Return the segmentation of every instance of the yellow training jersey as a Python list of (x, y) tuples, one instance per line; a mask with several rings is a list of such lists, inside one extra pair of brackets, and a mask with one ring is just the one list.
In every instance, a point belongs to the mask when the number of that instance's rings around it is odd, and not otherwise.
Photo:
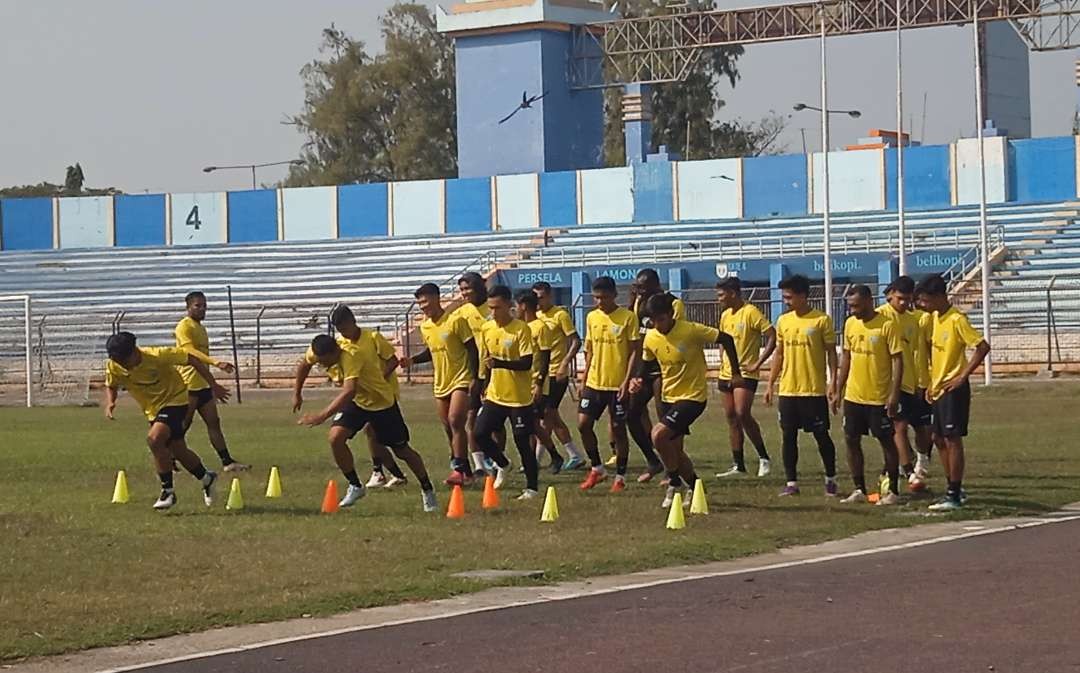
[(466, 388), (473, 382), (473, 376), (469, 368), (466, 344), (475, 339), (467, 321), (460, 316), (450, 312), (444, 312), (437, 321), (425, 319), (420, 326), (421, 335), (427, 348), (431, 353), (433, 369), (433, 389), (435, 397), (442, 398), (451, 394), (454, 390)]
[[(337, 341), (341, 350), (341, 358), (337, 364), (326, 369), (330, 378), (340, 383), (350, 379), (357, 379), (357, 385), (354, 401), (360, 408), (370, 411), (379, 411), (393, 406), (396, 402), (399, 389), (396, 372), (392, 372), (388, 378), (384, 373), (385, 361), (396, 356), (393, 346), (378, 332), (368, 330), (361, 330), (360, 335), (355, 342), (338, 335)], [(318, 364), (318, 359), (309, 346), (304, 359), (309, 364)]]
[(933, 321), (930, 391), (932, 400), (941, 396), (941, 389), (944, 383), (959, 375), (967, 365), (966, 348), (973, 348), (984, 340), (982, 334), (974, 329), (966, 315), (954, 307), (950, 307), (943, 315), (934, 314)]
[(703, 346), (717, 342), (720, 330), (702, 324), (685, 320), (676, 320), (673, 327), (666, 335), (653, 328), (649, 329), (643, 341), (643, 357), (647, 360), (655, 360), (659, 365), (662, 384), (661, 398), (666, 404), (684, 400), (704, 402), (708, 399), (707, 367)]
[(911, 312), (918, 317), (920, 330), (918, 342), (918, 348), (915, 352), (915, 365), (917, 373), (917, 387), (924, 390), (930, 387), (930, 352), (933, 333), (933, 317), (931, 313), (916, 309)]
[(591, 311), (587, 317), (586, 349), (590, 356), (590, 365), (586, 382), (586, 387), (600, 391), (614, 391), (621, 387), (626, 378), (633, 343), (640, 339), (638, 318), (633, 312), (619, 306), (609, 314), (597, 308)]
[[(635, 298), (632, 310), (638, 318), (639, 324), (639, 332), (643, 338), (646, 331), (652, 327), (651, 319), (645, 315), (645, 306), (647, 299), (643, 300), (640, 298)], [(685, 319), (685, 304), (682, 300), (675, 297), (667, 292), (672, 298), (673, 316), (675, 320), (681, 320)]]
[[(481, 329), (486, 322), (491, 319), (491, 311), (488, 305), (484, 303), (479, 306), (466, 302), (455, 309), (454, 313), (466, 320), (478, 344)], [(487, 374), (482, 363), (483, 359), (481, 359), (479, 375), (480, 379), (487, 379)]]
[(551, 361), (548, 375), (555, 378), (569, 350), (567, 340), (571, 335), (576, 335), (577, 331), (569, 311), (562, 306), (555, 306), (546, 313), (542, 311), (538, 312), (538, 316), (544, 319), (558, 336), (551, 353)]
[[(519, 360), (528, 355), (536, 357), (531, 330), (525, 322), (517, 319), (513, 319), (504, 326), (498, 325), (493, 319), (484, 323), (478, 345), (481, 359), (491, 358), (501, 360)], [(532, 372), (527, 370), (522, 371), (498, 368), (491, 371), (485, 394), (487, 400), (500, 405), (512, 407), (523, 407), (532, 405)]]
[(783, 349), (783, 363), (779, 384), (779, 396), (807, 397), (822, 396), (826, 395), (827, 360), (826, 349), (835, 349), (836, 337), (831, 320), (824, 312), (811, 310), (801, 317), (791, 310), (780, 317), (776, 326), (779, 341)]
[(864, 321), (854, 316), (849, 317), (844, 324), (843, 348), (850, 353), (850, 365), (844, 399), (851, 402), (867, 405), (883, 405), (887, 403), (892, 385), (892, 355), (903, 354), (904, 349), (900, 335), (900, 323), (879, 312), (870, 321)]
[[(209, 356), (209, 343), (207, 331), (201, 323), (186, 316), (179, 321), (174, 330), (176, 346), (189, 352), (196, 351)], [(198, 374), (193, 367), (184, 365), (179, 368), (181, 376), (190, 391), (199, 391), (210, 387), (209, 383)]]
[(916, 365), (916, 353), (920, 346), (922, 330), (919, 323), (919, 317), (911, 311), (899, 312), (887, 302), (876, 309), (877, 313), (896, 322), (902, 347), (903, 375), (901, 385), (901, 390), (907, 393), (915, 393), (918, 386), (918, 369)]
[(547, 352), (551, 356), (554, 352), (555, 345), (560, 342), (565, 343), (565, 337), (556, 332), (552, 324), (542, 318), (538, 317), (528, 323), (533, 338), (534, 350), (533, 366), (531, 371), (531, 375), (534, 382), (540, 385), (541, 392), (546, 393), (548, 389), (550, 366), (543, 372), (539, 371), (540, 363), (540, 353)]
[(148, 420), (153, 421), (163, 407), (188, 406), (188, 389), (177, 368), (187, 364), (189, 353), (185, 349), (168, 347), (143, 347), (138, 349), (142, 357), (139, 364), (129, 370), (111, 359), (106, 361), (105, 374), (105, 384), (110, 388), (125, 388), (139, 405)]
[[(772, 326), (759, 309), (748, 301), (736, 311), (727, 308), (722, 314), (720, 320), (720, 330), (733, 336), (741, 370), (746, 378), (757, 378), (757, 376), (745, 376), (748, 368), (757, 362), (762, 346), (762, 337)], [(724, 356), (719, 373), (720, 380), (730, 380), (733, 371), (729, 359)]]

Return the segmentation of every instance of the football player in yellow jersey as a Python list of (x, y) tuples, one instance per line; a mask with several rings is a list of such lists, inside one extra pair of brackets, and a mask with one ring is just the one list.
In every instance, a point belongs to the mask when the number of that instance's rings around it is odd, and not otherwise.
[[(645, 381), (643, 386), (635, 393), (629, 395), (626, 406), (627, 418), (626, 424), (628, 432), (638, 446), (646, 461), (647, 470), (638, 476), (638, 483), (645, 483), (664, 470), (663, 466), (654, 449), (651, 433), (652, 426), (648, 408), (649, 402), (655, 398), (659, 406), (660, 381), (654, 378)], [(654, 296), (662, 294), (668, 296), (673, 305), (676, 319), (685, 319), (685, 307), (683, 302), (670, 293), (664, 293), (658, 272), (650, 267), (639, 271), (631, 288), (633, 297), (632, 309), (637, 317), (639, 326), (639, 333), (642, 339), (652, 324), (647, 308), (649, 299)]]
[[(990, 346), (979, 332), (973, 328), (966, 315), (949, 303), (945, 279), (938, 274), (922, 280), (916, 288), (916, 300), (920, 307), (933, 314), (932, 350), (930, 354), (931, 374), (926, 395), (932, 406), (934, 440), (948, 481), (948, 488), (944, 500), (931, 506), (931, 510), (948, 512), (960, 508), (965, 498), (962, 483), (965, 470), (964, 438), (968, 432), (971, 392), (969, 378), (990, 352)], [(966, 348), (974, 348), (974, 354), (969, 360), (966, 355)]]
[(553, 324), (538, 316), (538, 300), (536, 294), (531, 289), (520, 292), (516, 299), (517, 317), (528, 324), (534, 343), (533, 368), (531, 373), (533, 378), (534, 434), (536, 445), (536, 457), (539, 464), (544, 451), (550, 456), (550, 470), (552, 475), (558, 475), (563, 468), (565, 461), (555, 447), (551, 434), (541, 422), (544, 417), (547, 396), (550, 392), (550, 375), (552, 354), (561, 339), (561, 332), (557, 333)]
[(543, 423), (545, 427), (566, 449), (569, 455), (563, 467), (564, 470), (578, 469), (584, 465), (584, 455), (573, 439), (569, 429), (561, 417), (560, 406), (569, 387), (571, 369), (581, 345), (581, 340), (568, 310), (554, 304), (553, 289), (549, 283), (542, 281), (533, 284), (532, 289), (538, 298), (539, 316), (552, 324), (554, 330), (562, 336), (562, 341), (553, 348), (548, 392), (546, 396)]
[(447, 312), (442, 305), (438, 286), (427, 282), (414, 293), (419, 308), (426, 317), (420, 327), (420, 332), (426, 348), (416, 356), (401, 358), (401, 366), (408, 370), (415, 364), (433, 362), (433, 391), (437, 412), (449, 442), (451, 451), (451, 475), (444, 481), (448, 486), (472, 484), (474, 478), (468, 455), (469, 437), (466, 429), (470, 400), (470, 390), (477, 378), (479, 362), (477, 346), (472, 330), (466, 320), (456, 313)]
[(757, 307), (743, 299), (739, 277), (732, 276), (717, 282), (717, 299), (723, 310), (719, 323), (720, 330), (731, 334), (735, 342), (743, 378), (742, 385), (735, 387), (730, 382), (732, 362), (725, 358), (720, 369), (718, 385), (728, 424), (733, 463), (730, 469), (715, 476), (723, 478), (747, 474), (744, 455), (745, 436), (749, 438), (759, 456), (758, 477), (767, 476), (771, 470), (770, 458), (759, 426), (751, 411), (758, 384), (760, 368), (774, 352), (776, 345), (776, 330)]
[(888, 482), (888, 493), (881, 493), (877, 505), (898, 505), (899, 464), (894, 435), (893, 419), (899, 416), (904, 359), (900, 322), (874, 310), (873, 296), (868, 286), (853, 285), (845, 294), (849, 315), (844, 325), (843, 350), (835, 396), (830, 400), (835, 414), (843, 398), (843, 426), (849, 466), (856, 489), (841, 502), (850, 504), (868, 502), (861, 437), (868, 434), (876, 438), (881, 445)]
[(531, 331), (524, 321), (514, 318), (511, 312), (511, 293), (508, 287), (499, 285), (490, 290), (487, 300), (493, 317), (483, 325), (478, 343), (482, 366), (490, 373), (482, 407), (477, 416), (474, 438), (483, 451), (496, 465), (495, 487), (500, 488), (509, 475), (510, 462), (496, 440), (496, 432), (505, 432), (505, 423), (509, 418), (514, 441), (524, 467), (527, 485), (518, 499), (526, 500), (538, 497), (538, 466), (531, 442), (535, 425), (533, 414), (533, 367), (534, 351)]
[(628, 458), (628, 442), (626, 426), (626, 409), (629, 381), (640, 355), (641, 346), (638, 320), (633, 312), (616, 304), (617, 289), (613, 278), (602, 276), (592, 282), (592, 291), (595, 307), (587, 316), (585, 368), (585, 387), (579, 404), (578, 429), (592, 468), (581, 486), (583, 490), (591, 489), (606, 479), (606, 473), (599, 451), (594, 426), (606, 410), (609, 415), (610, 431), (616, 447), (617, 461), (617, 475), (612, 487), (613, 493), (625, 490), (625, 476)]
[[(468, 322), (478, 346), (481, 328), (491, 317), (491, 312), (487, 302), (488, 292), (486, 282), (480, 274), (468, 271), (459, 278), (458, 285), (464, 301), (454, 312)], [(476, 380), (470, 390), (470, 406), (467, 418), (467, 432), (475, 477), (482, 480), (488, 475), (489, 470), (495, 468), (485, 457), (479, 446), (475, 443), (474, 430), (476, 417), (482, 404), (482, 393), (487, 384), (488, 373), (481, 363)], [(505, 432), (500, 430), (497, 439), (500, 448), (505, 449)]]
[[(911, 492), (917, 492), (925, 489), (926, 463), (932, 443), (930, 427), (931, 423), (931, 408), (925, 397), (925, 382), (919, 383), (928, 376), (927, 360), (925, 353), (928, 346), (927, 313), (913, 307), (914, 280), (908, 276), (900, 276), (887, 286), (885, 291), (886, 303), (878, 307), (877, 311), (899, 323), (901, 340), (904, 351), (904, 374), (901, 388), (900, 411), (894, 420), (895, 438), (901, 465), (900, 472), (901, 478), (907, 478)], [(915, 444), (921, 465), (915, 461), (908, 433), (909, 427), (914, 429)]]
[(800, 430), (814, 434), (825, 471), (825, 493), (829, 498), (837, 495), (835, 446), (829, 432), (830, 423), (828, 399), (835, 393), (837, 361), (835, 328), (828, 315), (811, 307), (808, 300), (810, 282), (804, 275), (793, 275), (779, 283), (784, 302), (790, 310), (780, 317), (776, 325), (778, 340), (764, 397), (766, 405), (772, 405), (776, 381), (780, 381), (778, 407), (782, 438), (783, 457), (787, 482), (781, 496), (799, 495), (797, 476), (798, 450), (798, 434)]
[[(221, 460), (224, 472), (236, 472), (249, 470), (251, 466), (236, 461), (230, 454), (222, 429), (218, 408), (210, 386), (192, 367), (184, 366), (180, 368), (181, 375), (187, 385), (192, 404), (206, 426), (210, 443)], [(176, 346), (189, 352), (197, 351), (209, 356), (209, 342), (207, 333), (203, 324), (207, 311), (207, 302), (205, 294), (195, 290), (185, 295), (186, 316), (179, 321), (174, 330)]]
[[(684, 486), (691, 493), (697, 477), (691, 460), (684, 450), (684, 437), (689, 435), (691, 425), (705, 410), (708, 397), (708, 370), (703, 347), (716, 343), (721, 344), (732, 363), (731, 381), (737, 385), (742, 382), (738, 356), (732, 336), (715, 328), (676, 317), (672, 296), (663, 294), (655, 294), (650, 297), (646, 308), (653, 325), (643, 338), (643, 359), (629, 388), (638, 392), (649, 383), (649, 374), (661, 382), (660, 402), (661, 412), (658, 421), (651, 431), (653, 441), (662, 458), (670, 483), (662, 507), (669, 508), (677, 491)], [(688, 492), (685, 502), (690, 501)]]
[(106, 419), (113, 420), (119, 388), (126, 388), (139, 405), (150, 424), (147, 440), (162, 487), (162, 492), (152, 507), (159, 510), (168, 509), (177, 503), (173, 483), (173, 465), (176, 460), (201, 482), (205, 504), (210, 507), (213, 502), (213, 488), (217, 478), (215, 473), (206, 469), (199, 456), (187, 446), (184, 437), (194, 412), (186, 385), (176, 368), (189, 365), (208, 383), (213, 395), (224, 403), (230, 397), (227, 389), (217, 384), (207, 365), (211, 364), (227, 372), (234, 371), (231, 363), (218, 363), (202, 353), (194, 353), (178, 348), (138, 348), (134, 333), (120, 332), (111, 336), (106, 342), (105, 413)]
[(297, 424), (314, 427), (332, 418), (328, 440), (335, 462), (350, 484), (339, 506), (350, 507), (367, 493), (356, 472), (353, 455), (347, 441), (370, 425), (378, 448), (389, 447), (396, 456), (408, 464), (421, 486), (424, 512), (434, 512), (438, 508), (435, 493), (422, 458), (409, 444), (410, 434), (398, 404), (398, 385), (395, 372), (399, 361), (394, 349), (382, 335), (374, 331), (359, 329), (349, 308), (340, 304), (331, 315), (331, 319), (343, 338), (341, 344), (329, 335), (318, 335), (297, 367), (294, 388), (294, 411), (299, 411), (303, 401), (301, 395), (303, 382), (314, 363), (329, 371), (334, 369), (342, 382), (341, 391), (322, 412), (305, 414)]

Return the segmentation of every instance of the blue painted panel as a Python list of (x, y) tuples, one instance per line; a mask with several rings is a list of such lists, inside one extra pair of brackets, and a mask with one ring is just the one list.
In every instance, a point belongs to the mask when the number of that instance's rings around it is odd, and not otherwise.
[(633, 220), (645, 222), (669, 222), (674, 219), (673, 162), (655, 160), (650, 163), (633, 164)]
[(227, 194), (220, 193), (175, 193), (170, 195), (171, 207), (171, 240), (173, 245), (200, 245), (225, 243), (227, 239), (226, 207)]
[[(828, 156), (829, 164), (829, 183), (830, 211), (835, 212), (852, 212), (882, 210), (885, 206), (883, 158), (882, 151), (878, 149), (830, 152)], [(824, 155), (816, 152), (813, 156), (813, 172), (812, 181), (814, 212), (824, 212)]]
[(1076, 194), (1076, 161), (1075, 138), (1069, 137), (1009, 140), (1009, 192), (1013, 200), (1021, 202), (1039, 202), (1073, 200)]
[(429, 180), (394, 183), (392, 187), (393, 191), (393, 236), (427, 235), (445, 232), (444, 180)]
[(228, 241), (232, 243), (278, 241), (278, 214), (276, 190), (268, 189), (228, 192)]
[(58, 211), (59, 227), (59, 248), (79, 248), (110, 247), (113, 242), (113, 210), (112, 197), (75, 197), (59, 199)]
[(164, 194), (146, 194), (142, 195), (117, 195), (114, 200), (116, 236), (116, 246), (123, 247), (164, 245), (166, 241), (166, 200)]
[(491, 182), (489, 178), (468, 178), (446, 181), (446, 233), (482, 232), (492, 230), (491, 193)]
[(338, 211), (339, 237), (344, 238), (373, 237), (389, 236), (388, 215), (388, 185), (384, 183), (345, 185), (338, 187)]
[[(951, 181), (949, 151), (949, 146), (916, 146), (906, 148), (904, 152), (905, 210), (945, 208), (951, 206)], [(897, 210), (897, 150), (889, 147), (886, 151), (886, 192), (887, 196), (886, 209)]]
[(0, 231), (2, 231), (2, 250), (40, 250), (53, 248), (53, 203), (51, 198), (0, 199)]
[(336, 187), (311, 187), (286, 189), (282, 190), (282, 213), (284, 234), (283, 238), (288, 241), (301, 240), (320, 240), (333, 239), (335, 235), (335, 212)]
[(540, 219), (541, 227), (550, 228), (573, 226), (578, 223), (577, 214), (577, 179), (576, 172), (568, 171), (567, 172), (545, 173), (540, 174)]
[(807, 214), (808, 190), (807, 161), (805, 155), (780, 155), (748, 158), (743, 161), (743, 207), (744, 217), (753, 218)]
[(539, 200), (537, 175), (533, 174), (498, 176), (496, 181), (497, 223), (501, 230), (534, 229), (538, 227)]
[(619, 167), (581, 171), (581, 207), (583, 224), (623, 223), (632, 221), (634, 212), (632, 189), (633, 176), (631, 167)]
[[(604, 164), (603, 150), (604, 118), (604, 91), (597, 89), (572, 91), (566, 83), (572, 45), (570, 31), (538, 31), (540, 37), (543, 89), (547, 94), (543, 100), (543, 142), (545, 146), (543, 170), (548, 172), (578, 169), (601, 168)], [(596, 58), (593, 63), (601, 63), (599, 48), (589, 40), (582, 40), (576, 48)], [(522, 172), (522, 167), (512, 172)]]
[(740, 191), (741, 187), (740, 172), (740, 159), (720, 159), (699, 161), (683, 162), (678, 163), (678, 184), (679, 216), (680, 220), (692, 220), (722, 218), (737, 218), (742, 217)]

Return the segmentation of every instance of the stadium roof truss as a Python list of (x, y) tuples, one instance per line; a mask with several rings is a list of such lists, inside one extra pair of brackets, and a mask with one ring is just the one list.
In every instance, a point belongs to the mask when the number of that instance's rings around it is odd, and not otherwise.
[(821, 34), (823, 20), (827, 37), (896, 30), (898, 16), (902, 30), (972, 23), (974, 11), (982, 21), (1010, 20), (1025, 42), (1035, 51), (1059, 50), (1080, 46), (1080, 0), (826, 0), (730, 10), (691, 11), (686, 5), (670, 7), (669, 14), (596, 23), (574, 27), (570, 77), (573, 88), (582, 89), (607, 87), (633, 83), (658, 83), (684, 80), (703, 51), (717, 47), (812, 38)]

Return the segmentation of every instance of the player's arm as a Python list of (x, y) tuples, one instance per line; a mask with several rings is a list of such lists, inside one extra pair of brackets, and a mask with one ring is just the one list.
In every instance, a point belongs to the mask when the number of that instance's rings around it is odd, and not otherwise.
[(592, 342), (586, 337), (585, 344), (585, 348), (584, 367), (581, 379), (583, 383), (589, 380), (588, 378), (592, 363)]
[(968, 380), (971, 375), (985, 359), (991, 350), (990, 345), (984, 340), (980, 340), (975, 346), (975, 350), (973, 355), (964, 369), (954, 378), (944, 383), (941, 389), (945, 392), (949, 392), (961, 386)]
[(385, 379), (389, 379), (390, 377), (399, 366), (399, 359), (396, 355), (383, 360), (383, 375)]
[(528, 371), (532, 369), (533, 357), (531, 353), (521, 356), (520, 358), (507, 360), (491, 357), (489, 361), (491, 369), (503, 369), (515, 371)]
[(421, 364), (431, 362), (433, 358), (430, 349), (426, 348), (423, 351), (416, 355), (411, 357), (404, 357), (400, 358), (399, 363), (402, 368), (407, 370), (410, 369), (413, 364)]
[(741, 384), (743, 378), (735, 342), (733, 337), (729, 334), (723, 331), (719, 331), (716, 341), (722, 348), (730, 364), (732, 372), (732, 382), (733, 386), (737, 386)]
[(776, 349), (777, 341), (777, 334), (775, 328), (770, 325), (763, 333), (765, 340), (764, 346), (759, 355), (758, 359), (747, 368), (746, 374), (753, 374), (758, 373), (765, 362), (767, 362)]
[(475, 383), (479, 378), (479, 364), (480, 360), (479, 353), (475, 338), (464, 342), (467, 358), (467, 365)]
[[(839, 413), (840, 401), (847, 383), (850, 373), (851, 355), (849, 350), (845, 346), (840, 360), (838, 373), (830, 367), (830, 371), (834, 372), (832, 379), (832, 384), (829, 389), (828, 398), (833, 414)], [(835, 348), (831, 348), (830, 351), (835, 361)]]
[(294, 374), (293, 395), (293, 413), (297, 412), (301, 409), (303, 402), (302, 389), (314, 365), (305, 359), (301, 359), (296, 366)]
[(829, 377), (828, 395), (839, 398), (838, 385), (838, 371), (839, 367), (837, 350), (835, 343), (825, 343), (828, 375)]
[(343, 409), (347, 404), (355, 395), (357, 384), (356, 378), (349, 378), (344, 381), (338, 394), (323, 411), (316, 413), (303, 415), (298, 421), (298, 424), (313, 427), (320, 425)]
[(642, 359), (642, 341), (638, 339), (630, 342), (630, 353), (624, 380), (618, 392), (618, 398), (620, 401), (625, 399), (628, 393), (630, 381), (637, 367), (637, 363)]
[(903, 373), (903, 368), (902, 353), (898, 352), (890, 355), (891, 373), (892, 376), (890, 388), (890, 392), (886, 407), (889, 418), (896, 418), (898, 412)]
[(537, 365), (533, 379), (533, 395), (534, 403), (538, 403), (543, 395), (544, 384), (549, 372), (551, 357), (551, 349), (541, 349), (537, 355)]
[(782, 340), (777, 339), (773, 359), (774, 361), (770, 367), (768, 382), (764, 394), (764, 401), (767, 406), (771, 406), (774, 395), (774, 386), (780, 375), (784, 364), (784, 350)]
[[(202, 352), (195, 348), (185, 348), (181, 346), (180, 349), (186, 351), (189, 356), (189, 360), (188, 365), (194, 367), (195, 365), (191, 360), (193, 359), (204, 365), (215, 367), (227, 373), (232, 373), (235, 369), (234, 365), (230, 362), (220, 361)], [(203, 375), (201, 371), (199, 375)]]
[(118, 389), (111, 385), (106, 385), (104, 389), (104, 411), (105, 417), (109, 420), (115, 420), (114, 416), (114, 412), (118, 396)]
[(567, 342), (567, 352), (560, 365), (556, 378), (561, 381), (567, 379), (569, 376), (571, 366), (575, 359), (582, 345), (582, 341), (577, 332), (574, 332), (565, 337)]
[(628, 389), (631, 394), (635, 394), (644, 389), (644, 382), (647, 380), (653, 380), (657, 381), (661, 380), (661, 372), (659, 363), (655, 358), (655, 354), (643, 347), (642, 352), (642, 357), (636, 366), (634, 376), (631, 378)]
[[(193, 367), (200, 376), (209, 383), (213, 394), (216, 399), (223, 403), (227, 403), (230, 396), (229, 390), (216, 381), (205, 361), (209, 357), (203, 358), (199, 357), (198, 353), (189, 351), (187, 365)], [(228, 371), (234, 371), (230, 363)], [(224, 370), (226, 367), (220, 367)]]

